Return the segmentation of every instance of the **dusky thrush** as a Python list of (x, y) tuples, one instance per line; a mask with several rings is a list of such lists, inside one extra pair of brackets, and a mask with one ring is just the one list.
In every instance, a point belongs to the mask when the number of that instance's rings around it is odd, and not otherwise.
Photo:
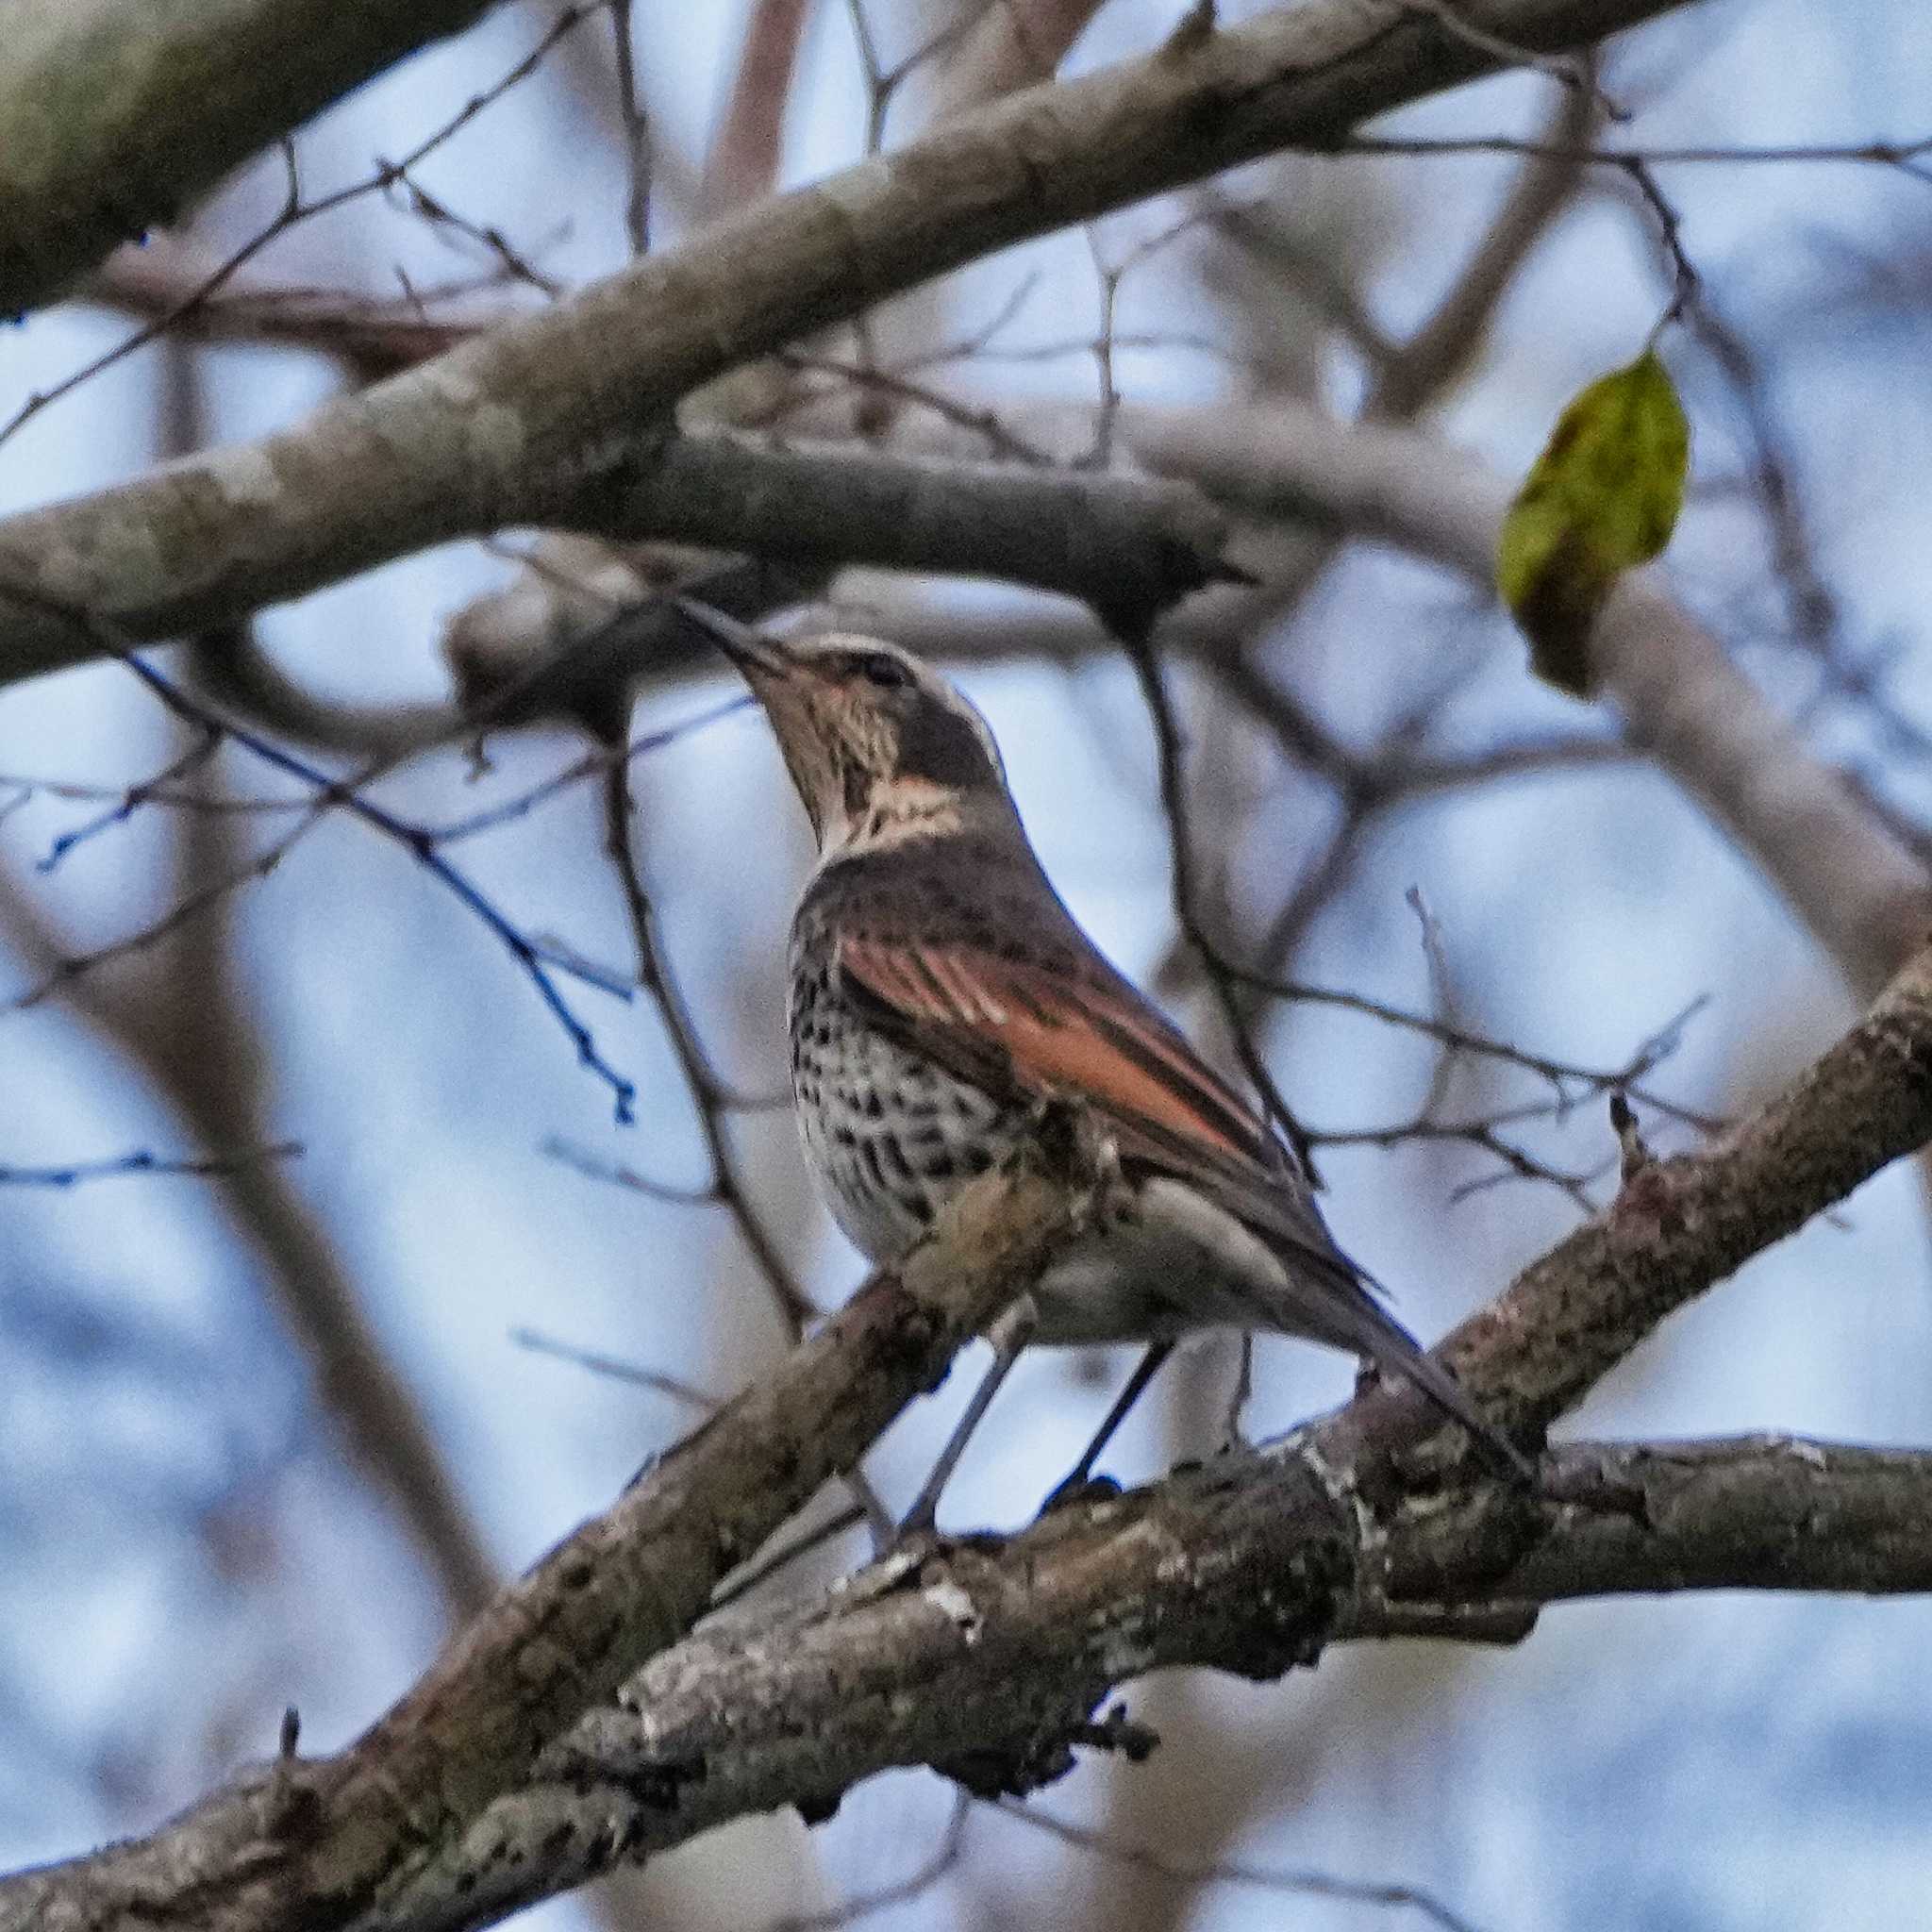
[(1129, 1203), (1052, 1266), (1013, 1316), (994, 1329), (995, 1362), (908, 1522), (924, 1527), (970, 1430), (1024, 1342), (1146, 1342), (1142, 1362), (1064, 1489), (1084, 1482), (1107, 1440), (1180, 1337), (1208, 1327), (1276, 1331), (1344, 1349), (1410, 1381), (1520, 1475), (1525, 1459), (1378, 1301), (1372, 1282), (1329, 1236), (1295, 1152), (1096, 949), (1061, 902), (1029, 844), (985, 721), (946, 680), (899, 645), (841, 632), (781, 642), (680, 597), (679, 609), (723, 647), (767, 714), (817, 839), (818, 860), (796, 910), (789, 955), (791, 1074), (805, 1156), (842, 1230), (874, 1264), (901, 1258), (952, 1194), (991, 1167), (1051, 1097), (1089, 1108), (1116, 1150)]

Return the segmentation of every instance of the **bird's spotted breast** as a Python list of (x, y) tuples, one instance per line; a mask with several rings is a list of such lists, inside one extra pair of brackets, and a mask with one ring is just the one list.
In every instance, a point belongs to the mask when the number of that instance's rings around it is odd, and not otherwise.
[(831, 936), (814, 922), (803, 922), (793, 935), (789, 1015), (792, 1086), (805, 1154), (840, 1225), (858, 1247), (876, 1263), (894, 1259), (908, 1249), (953, 1193), (991, 1167), (1023, 1129), (1024, 1116), (903, 1048), (871, 1026), (837, 984)]

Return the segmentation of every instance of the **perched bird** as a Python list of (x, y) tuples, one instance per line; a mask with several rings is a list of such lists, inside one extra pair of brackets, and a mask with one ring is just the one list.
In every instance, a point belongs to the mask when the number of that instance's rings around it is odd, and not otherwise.
[(1368, 1278), (1333, 1242), (1294, 1152), (1089, 941), (1046, 877), (1023, 829), (990, 728), (949, 682), (900, 646), (842, 632), (782, 643), (682, 598), (678, 608), (724, 648), (766, 712), (817, 837), (818, 860), (796, 911), (789, 955), (791, 1073), (804, 1152), (841, 1229), (874, 1264), (902, 1257), (952, 1195), (993, 1164), (1051, 1096), (1085, 1104), (1116, 1148), (1129, 1204), (1048, 1270), (1019, 1320), (995, 1332), (996, 1363), (912, 1514), (924, 1525), (969, 1430), (1024, 1342), (1145, 1341), (1148, 1353), (1070, 1482), (1082, 1482), (1114, 1427), (1181, 1336), (1212, 1326), (1274, 1330), (1343, 1348), (1409, 1379), (1519, 1474), (1524, 1459), (1378, 1302)]

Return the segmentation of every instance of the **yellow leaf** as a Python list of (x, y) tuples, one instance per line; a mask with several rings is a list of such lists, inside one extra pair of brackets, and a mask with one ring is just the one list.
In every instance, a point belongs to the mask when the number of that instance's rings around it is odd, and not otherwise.
[(1667, 544), (1681, 508), (1689, 450), (1689, 425), (1669, 375), (1653, 349), (1635, 361), (1588, 386), (1568, 404), (1505, 519), (1497, 548), (1496, 581), (1502, 596), (1531, 642), (1531, 667), (1547, 681), (1579, 698), (1591, 694), (1588, 639), (1605, 599), (1621, 573), (1656, 557)]

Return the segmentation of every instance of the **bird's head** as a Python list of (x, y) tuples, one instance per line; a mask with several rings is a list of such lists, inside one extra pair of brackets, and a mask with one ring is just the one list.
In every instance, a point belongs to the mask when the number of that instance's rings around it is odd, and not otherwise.
[(837, 631), (782, 642), (679, 598), (679, 608), (711, 636), (742, 675), (766, 713), (811, 822), (822, 857), (838, 856), (962, 830), (1004, 827), (1017, 823), (995, 741), (979, 713), (947, 680), (901, 645), (871, 636)]

